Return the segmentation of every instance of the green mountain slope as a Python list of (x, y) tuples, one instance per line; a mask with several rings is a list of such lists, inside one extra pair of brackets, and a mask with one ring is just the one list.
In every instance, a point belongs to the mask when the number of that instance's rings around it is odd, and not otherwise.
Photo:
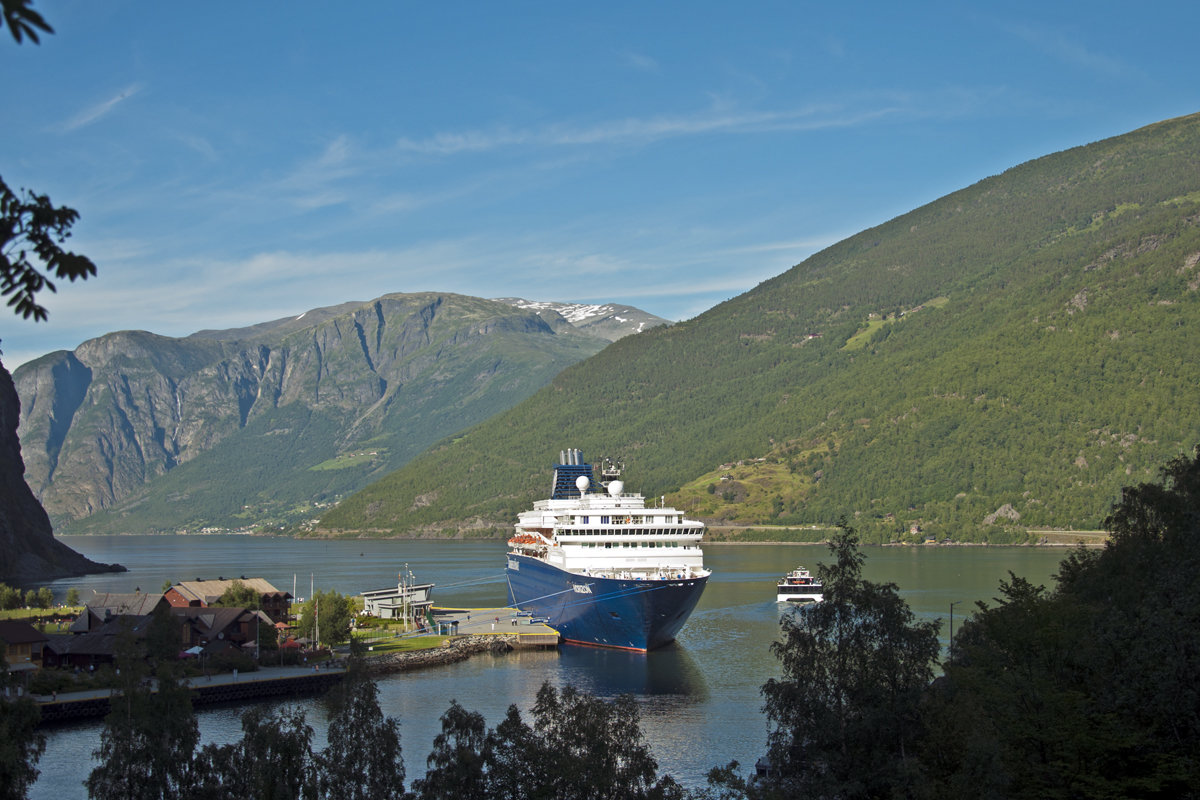
[(401, 465), (438, 439), (489, 417), (531, 395), (566, 366), (599, 351), (608, 341), (581, 332), (557, 314), (512, 308), (510, 304), (448, 294), (410, 294), (317, 310), (296, 318), (233, 331), (207, 331), (179, 340), (138, 331), (114, 333), (21, 366), (14, 376), (22, 400), (21, 435), (30, 484), (53, 517), (70, 532), (171, 530), (242, 526), (269, 521), (285, 525), (315, 516), (315, 510)]
[(712, 519), (749, 523), (827, 524), (846, 514), (883, 539), (929, 534), (998, 541), (1022, 539), (1026, 527), (1096, 528), (1122, 485), (1149, 478), (1160, 465), (1200, 440), (1200, 116), (1190, 116), (1023, 164), (830, 247), (787, 272), (689, 322), (626, 339), (564, 372), (528, 401), (438, 447), (341, 504), (321, 519), (327, 529), (408, 532), (474, 524), (506, 527), (515, 513), (549, 489), (549, 465), (564, 446), (621, 457), (627, 465), (627, 485)]

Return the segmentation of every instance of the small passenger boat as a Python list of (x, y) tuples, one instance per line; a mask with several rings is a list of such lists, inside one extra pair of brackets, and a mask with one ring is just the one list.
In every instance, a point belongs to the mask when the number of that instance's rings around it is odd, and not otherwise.
[(821, 602), (823, 598), (823, 588), (818, 579), (811, 575), (809, 570), (801, 566), (794, 569), (781, 579), (777, 585), (777, 602), (798, 603)]

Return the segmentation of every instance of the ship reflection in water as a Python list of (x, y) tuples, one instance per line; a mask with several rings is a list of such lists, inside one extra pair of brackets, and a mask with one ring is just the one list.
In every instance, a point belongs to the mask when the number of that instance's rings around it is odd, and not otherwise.
[(610, 697), (628, 693), (637, 696), (670, 696), (690, 702), (705, 702), (709, 696), (709, 689), (702, 672), (686, 648), (677, 643), (671, 643), (647, 653), (617, 649), (571, 645), (561, 646), (558, 651), (560, 673), (576, 686), (599, 696)]

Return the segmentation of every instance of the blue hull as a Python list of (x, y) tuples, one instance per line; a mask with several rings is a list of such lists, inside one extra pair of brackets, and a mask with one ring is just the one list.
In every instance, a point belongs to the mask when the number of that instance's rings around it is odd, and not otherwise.
[(531, 557), (509, 553), (507, 573), (510, 601), (513, 606), (545, 618), (550, 626), (558, 630), (564, 641), (645, 651), (671, 642), (691, 614), (706, 585), (707, 577), (664, 581), (612, 579), (568, 573)]

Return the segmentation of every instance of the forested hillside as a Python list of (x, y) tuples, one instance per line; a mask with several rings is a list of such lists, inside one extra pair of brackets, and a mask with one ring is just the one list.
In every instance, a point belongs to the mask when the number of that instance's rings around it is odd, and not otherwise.
[(391, 294), (368, 303), (345, 304), (238, 330), (201, 332), (186, 338), (169, 338), (138, 330), (113, 333), (20, 366), (14, 376), (22, 402), (20, 433), (30, 485), (58, 524), (69, 532), (182, 530), (289, 523), (312, 518), (322, 506), (401, 465), (430, 444), (525, 399), (566, 366), (600, 350), (608, 340), (582, 332), (556, 312), (516, 309), (509, 304), (455, 294)]
[(621, 458), (627, 465), (626, 484), (708, 518), (748, 523), (828, 524), (847, 514), (869, 539), (939, 536), (996, 541), (1023, 540), (1029, 527), (1095, 529), (1124, 484), (1149, 479), (1159, 464), (1192, 448), (1200, 430), (1200, 116), (1189, 116), (1025, 163), (834, 245), (770, 281), (685, 323), (623, 340), (565, 371), (525, 403), (441, 445), (330, 511), (321, 522), (330, 530), (408, 533), (509, 525), (516, 512), (549, 490), (550, 465), (564, 446)]

